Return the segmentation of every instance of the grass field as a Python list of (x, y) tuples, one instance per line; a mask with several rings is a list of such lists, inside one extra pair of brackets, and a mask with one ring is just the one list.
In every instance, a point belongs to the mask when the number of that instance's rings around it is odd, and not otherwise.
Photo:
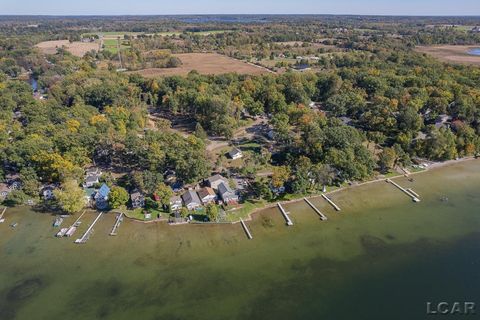
[(136, 71), (135, 72), (149, 78), (161, 76), (185, 75), (194, 70), (198, 71), (201, 74), (221, 74), (235, 72), (241, 74), (263, 74), (269, 72), (261, 67), (257, 67), (241, 61), (230, 58), (226, 56), (214, 53), (189, 53), (185, 54), (178, 54), (174, 55), (182, 61), (182, 66), (175, 68), (153, 68)]
[(450, 45), (443, 45), (439, 46), (417, 46), (415, 50), (422, 53), (428, 54), (442, 61), (452, 63), (464, 64), (475, 65), (480, 66), (480, 56), (476, 56), (468, 54), (469, 50), (480, 47), (480, 46), (472, 46)]
[(99, 43), (95, 42), (89, 43), (78, 42), (74, 42), (70, 43), (69, 40), (58, 40), (56, 41), (47, 41), (39, 43), (34, 46), (40, 49), (43, 53), (48, 54), (55, 54), (58, 48), (65, 47), (67, 51), (74, 55), (79, 57), (83, 57), (86, 53), (93, 50), (98, 51), (99, 49)]
[[(116, 39), (106, 39), (103, 41), (104, 49), (105, 50), (109, 51), (115, 54), (118, 52), (118, 48), (117, 44), (118, 40)], [(121, 50), (128, 49), (131, 47), (125, 40), (119, 40), (121, 41), (121, 45), (120, 46)]]

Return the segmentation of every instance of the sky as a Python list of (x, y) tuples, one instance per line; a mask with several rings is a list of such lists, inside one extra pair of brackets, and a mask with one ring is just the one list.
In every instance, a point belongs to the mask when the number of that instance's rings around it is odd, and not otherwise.
[(138, 15), (203, 14), (347, 14), (378, 15), (475, 15), (480, 16), (480, 0), (167, 0), (33, 0), (0, 0), (0, 15)]

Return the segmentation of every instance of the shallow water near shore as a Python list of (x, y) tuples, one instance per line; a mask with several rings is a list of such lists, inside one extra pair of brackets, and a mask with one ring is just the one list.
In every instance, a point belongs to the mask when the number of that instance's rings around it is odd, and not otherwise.
[[(323, 222), (305, 202), (285, 205), (295, 225), (289, 228), (276, 208), (263, 210), (247, 223), (253, 235), (253, 240), (248, 240), (240, 224), (211, 226), (148, 224), (126, 221), (120, 226), (118, 237), (108, 236), (115, 219), (114, 215), (105, 215), (100, 220), (91, 239), (84, 245), (74, 245), (73, 238), (55, 239), (52, 216), (21, 208), (7, 209), (6, 223), (0, 225), (0, 319), (315, 319), (425, 319), (427, 301), (475, 301), (480, 309), (480, 160), (473, 160), (414, 176), (414, 183), (402, 178), (396, 180), (400, 185), (414, 189), (421, 197), (421, 203), (415, 203), (392, 185), (382, 182), (370, 184), (335, 193), (331, 197), (343, 210), (337, 213), (322, 197), (310, 200), (329, 218)], [(95, 218), (94, 212), (85, 215), (76, 236), (81, 234)], [(72, 224), (76, 217), (66, 218), (64, 225)], [(8, 225), (18, 221), (18, 227), (13, 231)]]

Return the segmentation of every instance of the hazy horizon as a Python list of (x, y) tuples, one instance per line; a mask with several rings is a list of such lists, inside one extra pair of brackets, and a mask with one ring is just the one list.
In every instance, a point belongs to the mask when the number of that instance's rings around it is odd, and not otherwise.
[(461, 0), (454, 2), (443, 0), (405, 0), (401, 2), (386, 0), (338, 0), (334, 2), (309, 0), (299, 0), (295, 2), (267, 0), (260, 1), (246, 0), (239, 2), (229, 2), (218, 0), (178, 0), (174, 2), (169, 2), (149, 0), (109, 0), (101, 1), (87, 0), (73, 3), (55, 0), (45, 0), (40, 2), (32, 0), (25, 0), (3, 4), (1, 15), (39, 15), (62, 16), (124, 16), (147, 15), (151, 16), (160, 15), (282, 15), (290, 14), (307, 15), (369, 15), (392, 16), (480, 16), (480, 6), (476, 0)]

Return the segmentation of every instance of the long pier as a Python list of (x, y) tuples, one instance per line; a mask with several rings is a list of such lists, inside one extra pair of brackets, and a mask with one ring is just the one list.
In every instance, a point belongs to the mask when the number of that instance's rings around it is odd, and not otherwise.
[(103, 214), (103, 212), (101, 212), (96, 218), (87, 230), (83, 235), (83, 236), (75, 241), (76, 244), (81, 244), (86, 243), (86, 242), (91, 234), (92, 231), (94, 226)]
[(401, 186), (390, 179), (387, 179), (386, 182), (389, 183), (390, 183), (399, 189), (403, 192), (410, 197), (411, 197), (414, 202), (420, 202), (419, 195), (412, 191), (410, 191), (402, 187)]
[(249, 240), (253, 239), (253, 237), (248, 228), (243, 220), (244, 219), (240, 219), (240, 221), (244, 230), (247, 235), (248, 239), (251, 239)]
[(290, 218), (288, 214), (284, 209), (280, 203), (277, 203), (277, 205), (279, 208), (281, 212), (285, 219), (288, 226), (293, 226), (293, 223)]
[(4, 207), (1, 214), (0, 215), (0, 223), (3, 223), (5, 220), (3, 217), (7, 209), (7, 207)]
[(334, 203), (331, 199), (324, 194), (322, 194), (322, 197), (337, 211), (341, 211), (340, 207)]
[(112, 229), (112, 230), (109, 235), (112, 236), (116, 236), (117, 234), (117, 230), (120, 225), (120, 224), (123, 220), (123, 213), (120, 213), (117, 217), (116, 221)]
[(306, 198), (304, 198), (304, 199), (309, 205), (320, 217), (320, 218), (322, 221), (327, 220), (327, 217), (317, 208)]
[(420, 197), (413, 189), (409, 188), (406, 190), (408, 191), (412, 194), (418, 198), (420, 198)]

